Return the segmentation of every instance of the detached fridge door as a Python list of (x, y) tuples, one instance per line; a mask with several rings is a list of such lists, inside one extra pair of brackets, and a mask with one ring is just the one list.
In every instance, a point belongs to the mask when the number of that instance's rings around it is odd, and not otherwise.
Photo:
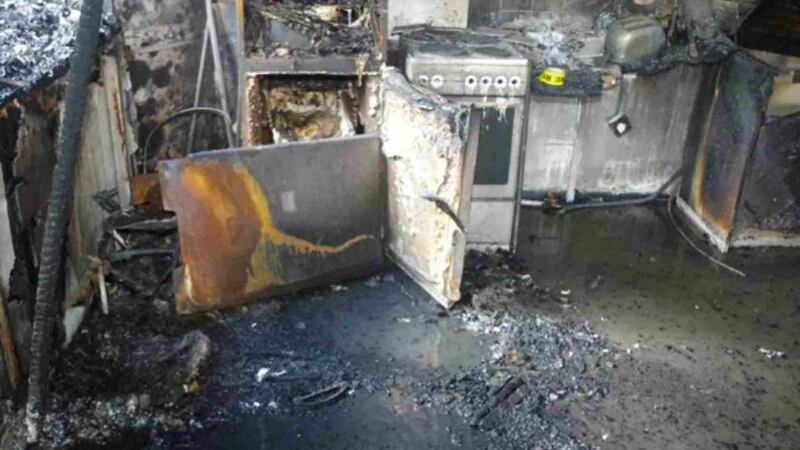
[(176, 275), (176, 305), (179, 313), (191, 313), (238, 304), (255, 298), (323, 285), (361, 276), (380, 270), (383, 264), (384, 204), (383, 179), (379, 137), (372, 135), (198, 153), (183, 159), (162, 162), (159, 167), (165, 208), (176, 212), (183, 265)]
[(432, 92), (409, 84), (400, 72), (388, 67), (382, 74), (383, 119), (381, 129), (382, 149), (387, 161), (388, 223), (388, 255), (392, 259), (445, 308), (450, 308), (461, 298), (460, 286), (466, 249), (466, 233), (468, 228), (479, 131), (479, 114), (471, 114), (470, 107), (454, 103)]

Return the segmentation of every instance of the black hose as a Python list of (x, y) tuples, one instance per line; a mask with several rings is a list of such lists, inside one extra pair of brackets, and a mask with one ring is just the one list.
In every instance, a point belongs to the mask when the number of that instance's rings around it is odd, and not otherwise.
[[(191, 107), (178, 111), (157, 124), (150, 132), (147, 137), (143, 149), (143, 162), (144, 172), (147, 172), (147, 162), (149, 158), (149, 149), (151, 141), (155, 134), (163, 127), (176, 119), (189, 115), (193, 116), (198, 113), (212, 114), (218, 116), (223, 120), (228, 148), (234, 148), (234, 139), (232, 131), (232, 122), (229, 114), (217, 108), (203, 107)], [(193, 153), (190, 147), (187, 151), (188, 154)]]
[(48, 391), (51, 349), (55, 308), (55, 298), (62, 258), (63, 239), (69, 214), (69, 206), (74, 188), (75, 168), (78, 156), (89, 82), (99, 37), (103, 0), (83, 0), (76, 38), (67, 79), (66, 93), (57, 149), (58, 160), (54, 169), (40, 256), (40, 264), (31, 342), (31, 359), (26, 410), (26, 422), (29, 443), (38, 441), (39, 419), (42, 405)]
[(579, 210), (595, 209), (602, 208), (621, 207), (646, 204), (656, 200), (676, 181), (682, 176), (688, 164), (684, 164), (654, 193), (638, 198), (606, 202), (576, 204), (567, 206), (559, 212), (563, 215)]

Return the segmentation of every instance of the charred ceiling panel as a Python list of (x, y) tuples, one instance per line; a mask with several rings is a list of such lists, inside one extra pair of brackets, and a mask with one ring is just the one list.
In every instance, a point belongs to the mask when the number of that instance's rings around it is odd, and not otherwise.
[(733, 228), (743, 178), (759, 133), (774, 79), (774, 73), (763, 63), (752, 57), (742, 53), (737, 53), (726, 60), (720, 71), (711, 110), (700, 134), (693, 168), (685, 179), (681, 190), (682, 208), (706, 232), (717, 247), (727, 251), (730, 234)]
[(431, 92), (410, 85), (396, 69), (385, 69), (383, 76), (383, 96), (384, 104), (382, 130), (383, 150), (387, 160), (389, 247), (392, 258), (403, 268), (441, 304), (448, 308), (460, 299), (460, 283), (462, 274), (474, 171), (477, 153), (475, 136), (468, 140), (469, 133), (478, 131), (478, 124), (470, 121), (469, 107), (454, 104)]
[(161, 162), (160, 171), (165, 207), (177, 215), (183, 266), (176, 278), (176, 297), (178, 313), (189, 313), (240, 303), (257, 296), (328, 283), (378, 270), (382, 264), (382, 238), (384, 218), (380, 140), (375, 136), (355, 137), (194, 154), (191, 158)]

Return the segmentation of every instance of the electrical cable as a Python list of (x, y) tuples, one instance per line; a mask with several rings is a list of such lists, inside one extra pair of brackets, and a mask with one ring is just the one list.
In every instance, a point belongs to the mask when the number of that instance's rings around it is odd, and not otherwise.
[[(221, 117), (224, 123), (226, 137), (228, 144), (228, 148), (233, 148), (235, 144), (232, 132), (232, 122), (230, 117), (227, 113), (220, 109), (208, 107), (191, 107), (178, 111), (157, 124), (150, 132), (147, 137), (143, 149), (143, 161), (142, 161), (144, 173), (147, 173), (147, 166), (150, 143), (154, 135), (164, 126), (176, 119), (189, 115), (193, 116), (197, 113), (213, 114)], [(192, 152), (192, 148), (188, 148), (188, 153)]]
[(741, 277), (746, 277), (746, 274), (742, 271), (735, 268), (715, 258), (706, 252), (693, 242), (687, 234), (682, 230), (674, 216), (672, 209), (672, 204), (676, 199), (676, 195), (672, 194), (669, 199), (667, 208), (669, 217), (673, 225), (678, 232), (691, 247), (697, 252), (713, 263)]
[(656, 200), (675, 182), (682, 176), (688, 165), (688, 163), (682, 166), (663, 184), (659, 188), (656, 192), (640, 198), (613, 201), (597, 203), (585, 203), (570, 205), (563, 208), (560, 212), (561, 215), (580, 210), (630, 206), (645, 204)]

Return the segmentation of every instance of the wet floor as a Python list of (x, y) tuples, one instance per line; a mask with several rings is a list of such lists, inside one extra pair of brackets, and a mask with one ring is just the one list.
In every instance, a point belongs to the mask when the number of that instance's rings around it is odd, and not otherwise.
[[(568, 217), (549, 216), (537, 211), (524, 211), (518, 255), (525, 259), (536, 283), (563, 298), (559, 302), (544, 302), (539, 298), (517, 298), (516, 314), (542, 314), (575, 322), (586, 322), (620, 348), (623, 357), (616, 364), (608, 397), (597, 402), (576, 402), (568, 408), (574, 424), (570, 432), (596, 448), (689, 449), (800, 448), (800, 283), (800, 252), (783, 250), (740, 250), (727, 257), (726, 261), (747, 273), (744, 279), (709, 263), (681, 240), (662, 208), (632, 208), (628, 209), (577, 213)], [(393, 289), (375, 291), (358, 283), (338, 301), (330, 302), (321, 316), (314, 306), (292, 306), (284, 313), (298, 321), (328, 318), (312, 325), (358, 366), (369, 372), (411, 379), (438, 369), (454, 370), (482, 359), (488, 344), (485, 339), (465, 332), (449, 321), (432, 320), (425, 295), (406, 280)], [(205, 448), (485, 448), (491, 437), (466, 427), (462, 419), (419, 406), (400, 392), (382, 392), (375, 395), (359, 395), (302, 419), (252, 415), (237, 424), (209, 431), (193, 445)], [(363, 298), (370, 298), (381, 307), (364, 308)]]
[[(747, 273), (744, 279), (707, 262), (682, 240), (661, 207), (614, 210), (576, 213), (567, 217), (549, 216), (529, 210), (522, 218), (519, 255), (528, 261), (534, 280), (557, 291), (570, 291), (569, 304), (544, 307), (552, 314), (589, 321), (596, 329), (627, 351), (632, 357), (630, 364), (620, 364), (612, 383), (612, 393), (603, 403), (572, 412), (583, 422), (588, 437), (606, 448), (711, 448), (734, 449), (757, 448), (800, 448), (800, 252), (793, 250), (736, 250), (725, 261)], [(522, 302), (530, 311), (542, 311), (542, 304)]]
[[(447, 315), (400, 271), (390, 271), (369, 280), (353, 282), (333, 292), (319, 292), (280, 301), (280, 311), (263, 315), (263, 305), (256, 305), (221, 327), (237, 337), (225, 341), (221, 350), (234, 349), (235, 355), (225, 354), (217, 360), (210, 376), (210, 384), (237, 378), (225, 373), (231, 366), (245, 375), (232, 393), (240, 404), (249, 405), (247, 413), (227, 415), (223, 424), (172, 437), (165, 444), (153, 448), (232, 449), (376, 449), (443, 448), (486, 448), (486, 437), (468, 426), (462, 418), (420, 406), (409, 388), (413, 383), (476, 364), (488, 354), (489, 340), (478, 333), (466, 331), (461, 321)], [(266, 383), (254, 383), (253, 379), (260, 367), (270, 367), (271, 360), (262, 356), (268, 348), (273, 353), (287, 350), (299, 355), (313, 353), (312, 361), (328, 357), (343, 369), (328, 367), (325, 371), (349, 382), (352, 389), (344, 398), (323, 407), (304, 409), (291, 406), (291, 391), (299, 395), (331, 380), (274, 390)], [(293, 370), (287, 367), (289, 374), (271, 384), (288, 386), (284, 381), (293, 377)], [(208, 333), (220, 343), (213, 330)]]

